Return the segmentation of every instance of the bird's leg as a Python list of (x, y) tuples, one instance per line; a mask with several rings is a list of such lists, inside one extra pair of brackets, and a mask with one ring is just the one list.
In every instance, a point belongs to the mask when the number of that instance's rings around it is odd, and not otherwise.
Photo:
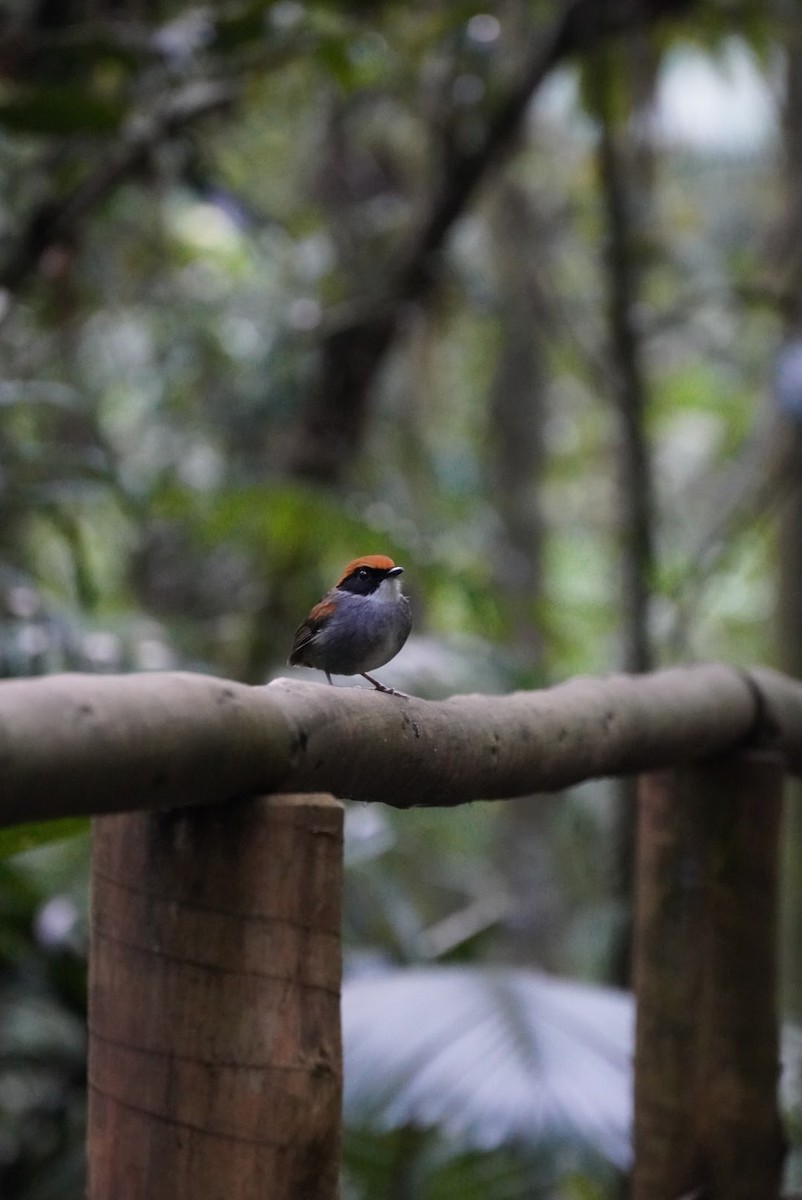
[(375, 689), (386, 694), (398, 696), (405, 698), (409, 698), (406, 694), (390, 687), (384, 685), (368, 674), (362, 671), (361, 675), (373, 685)]

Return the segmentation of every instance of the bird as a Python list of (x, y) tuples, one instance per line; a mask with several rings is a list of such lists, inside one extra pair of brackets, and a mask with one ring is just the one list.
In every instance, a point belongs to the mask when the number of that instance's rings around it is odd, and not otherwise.
[(315, 605), (296, 631), (288, 663), (322, 669), (331, 685), (331, 675), (362, 675), (377, 691), (397, 695), (403, 695), (382, 684), (367, 672), (387, 663), (398, 653), (408, 638), (411, 628), (410, 603), (401, 590), (399, 578), (404, 569), (384, 554), (374, 554), (356, 558), (347, 564), (335, 586)]

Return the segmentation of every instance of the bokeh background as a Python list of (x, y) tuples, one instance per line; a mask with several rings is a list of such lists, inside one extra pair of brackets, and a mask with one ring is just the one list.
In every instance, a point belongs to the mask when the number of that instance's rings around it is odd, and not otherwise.
[[(416, 632), (381, 679), (425, 697), (545, 686), (573, 675), (711, 659), (802, 671), (802, 12), (792, 0), (511, 0), (484, 8), (474, 3), (127, 0), (5, 0), (0, 17), (0, 668), (5, 677), (64, 671), (200, 670), (259, 684), (281, 672), (296, 624), (354, 555), (383, 551), (405, 566)], [(618, 1196), (625, 1168), (631, 1009), (619, 993), (629, 980), (631, 787), (598, 782), (552, 798), (400, 814), (362, 805), (347, 812), (346, 1049), (352, 1059), (342, 1195), (348, 1200)], [(0, 869), (0, 1195), (5, 1200), (78, 1200), (83, 1191), (87, 825), (74, 823), (2, 833)], [(783, 1000), (787, 1017), (800, 1015), (799, 814), (788, 806)]]

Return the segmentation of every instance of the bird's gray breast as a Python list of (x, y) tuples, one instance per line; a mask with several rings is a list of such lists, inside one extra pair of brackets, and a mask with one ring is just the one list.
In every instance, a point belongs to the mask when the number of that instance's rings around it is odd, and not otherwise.
[(411, 625), (410, 607), (407, 598), (402, 595), (386, 599), (379, 596), (363, 597), (344, 595), (332, 620), (328, 638), (327, 655), (331, 664), (328, 668), (334, 674), (356, 674), (382, 666), (397, 654), (409, 636)]

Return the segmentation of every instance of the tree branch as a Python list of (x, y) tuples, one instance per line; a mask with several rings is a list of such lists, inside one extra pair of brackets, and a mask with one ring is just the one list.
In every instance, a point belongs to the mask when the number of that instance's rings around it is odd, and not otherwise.
[(571, 0), (533, 51), (517, 82), (492, 116), (478, 145), (471, 153), (457, 157), (440, 194), (435, 199), (421, 228), (406, 249), (399, 275), (399, 293), (402, 299), (416, 298), (429, 285), (430, 273), (426, 266), (433, 254), (438, 252), (451, 228), (467, 207), (480, 183), (513, 141), (534, 95), (554, 68), (573, 55), (585, 51), (611, 36), (636, 29), (671, 15), (677, 15), (692, 6), (692, 0)]
[(396, 337), (403, 308), (425, 297), (436, 277), (435, 261), (456, 221), (465, 213), (477, 189), (513, 142), (535, 93), (553, 69), (568, 58), (613, 35), (682, 14), (695, 0), (570, 0), (532, 52), (519, 77), (489, 119), (482, 137), (473, 152), (449, 155), (449, 170), (439, 193), (435, 195), (419, 227), (402, 247), (386, 273), (390, 281), (380, 302), (374, 298), (360, 317), (331, 331), (323, 340), (317, 377), (307, 401), (293, 460), (293, 473), (323, 482), (336, 482), (361, 445), (366, 423), (368, 393)]
[(261, 688), (185, 673), (96, 676), (65, 675), (0, 684), (0, 824), (71, 815), (208, 804), (263, 793), (323, 791), (357, 800), (385, 802), (398, 807), (442, 806), (556, 790), (592, 778), (679, 766), (748, 745), (770, 745), (786, 756), (788, 769), (802, 775), (802, 686), (766, 668), (745, 673), (723, 665), (705, 665), (644, 675), (577, 679), (548, 690), (506, 696), (460, 696), (441, 703), (381, 696), (365, 689), (332, 688), (285, 679)]
[(126, 180), (137, 172), (160, 143), (180, 129), (201, 117), (228, 107), (239, 93), (232, 82), (204, 81), (188, 85), (164, 98), (152, 111), (133, 113), (120, 136), (120, 145), (64, 197), (46, 200), (33, 212), (19, 237), (14, 251), (0, 267), (0, 288), (17, 291), (35, 269), (48, 248), (61, 241), (74, 239), (85, 219)]

